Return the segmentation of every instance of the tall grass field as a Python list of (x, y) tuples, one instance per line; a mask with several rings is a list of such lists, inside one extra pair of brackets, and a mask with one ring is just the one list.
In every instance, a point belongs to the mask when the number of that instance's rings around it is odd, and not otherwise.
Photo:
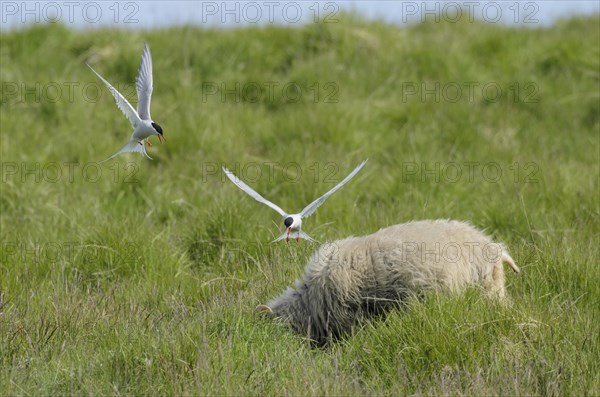
[[(478, 22), (429, 22), (402, 27), (345, 14), (334, 23), (218, 29), (187, 26), (146, 30), (109, 29), (75, 30), (55, 23), (1, 33), (1, 83), (0, 122), (2, 179), (0, 197), (0, 395), (42, 395), (478, 395), (600, 396), (600, 33), (599, 15), (561, 20), (551, 26), (518, 27)], [(257, 316), (253, 310), (291, 286), (318, 245), (309, 241), (269, 243), (284, 230), (281, 216), (237, 189), (220, 170), (225, 165), (254, 189), (290, 212), (296, 212), (334, 186), (365, 158), (370, 160), (360, 173), (303, 222), (303, 231), (322, 242), (375, 232), (381, 228), (411, 220), (444, 218), (468, 221), (506, 245), (522, 271), (517, 275), (506, 269), (509, 304), (502, 305), (472, 288), (459, 295), (432, 294), (382, 318), (361, 322), (347, 337), (320, 349), (282, 324)], [(151, 46), (154, 74), (151, 116), (163, 128), (166, 144), (151, 137), (150, 160), (132, 152), (98, 164), (124, 146), (133, 130), (107, 89), (87, 66), (87, 62), (136, 105), (135, 82), (144, 42)]]

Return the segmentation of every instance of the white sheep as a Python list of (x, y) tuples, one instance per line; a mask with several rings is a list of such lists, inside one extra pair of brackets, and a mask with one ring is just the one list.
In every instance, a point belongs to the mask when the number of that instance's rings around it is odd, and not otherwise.
[(425, 220), (406, 223), (384, 228), (373, 234), (360, 237), (351, 237), (322, 245), (315, 252), (308, 263), (302, 280), (296, 280), (294, 288), (288, 288), (283, 294), (264, 305), (259, 305), (256, 311), (272, 317), (276, 317), (289, 324), (299, 333), (307, 336), (315, 343), (322, 344), (347, 332), (362, 318), (386, 312), (389, 308), (400, 305), (411, 295), (419, 295), (427, 290), (459, 292), (469, 285), (478, 285), (489, 295), (502, 299), (506, 297), (503, 263), (507, 263), (518, 274), (519, 269), (502, 244), (494, 242), (482, 232), (463, 222), (447, 220)]

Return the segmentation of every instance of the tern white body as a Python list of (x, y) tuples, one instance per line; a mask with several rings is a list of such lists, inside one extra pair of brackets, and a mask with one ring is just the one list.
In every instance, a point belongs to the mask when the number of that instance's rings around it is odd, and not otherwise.
[(151, 136), (156, 135), (161, 142), (163, 138), (163, 132), (161, 127), (151, 119), (150, 110), (151, 97), (153, 89), (152, 66), (152, 60), (149, 47), (145, 44), (141, 62), (138, 72), (138, 76), (136, 80), (136, 88), (138, 99), (138, 106), (136, 111), (123, 95), (89, 65), (90, 69), (104, 82), (115, 99), (117, 106), (129, 120), (134, 130), (128, 143), (119, 151), (104, 161), (109, 160), (122, 153), (127, 152), (137, 152), (142, 154), (151, 159), (151, 157), (146, 153), (145, 142), (150, 143), (146, 140)]
[(160, 135), (152, 125), (153, 121), (151, 120), (141, 120), (135, 128), (130, 138), (139, 141), (145, 140), (151, 136), (156, 135)]
[(288, 242), (290, 237), (298, 240), (301, 238), (311, 241), (316, 241), (301, 230), (302, 222), (303, 219), (312, 215), (321, 204), (332, 194), (340, 188), (356, 175), (360, 171), (368, 160), (364, 160), (347, 176), (333, 188), (323, 195), (308, 205), (299, 213), (293, 214), (289, 214), (278, 206), (270, 201), (266, 199), (234, 175), (231, 171), (224, 167), (223, 170), (229, 179), (239, 188), (256, 200), (270, 207), (283, 216), (286, 231), (272, 242), (276, 242), (286, 238)]
[(284, 238), (289, 241), (289, 237), (298, 239), (303, 238), (310, 241), (315, 241), (311, 237), (301, 231), (302, 219), (302, 214), (300, 213), (298, 214), (284, 215), (284, 224), (286, 227), (286, 231), (276, 239), (275, 238), (274, 242), (284, 239)]

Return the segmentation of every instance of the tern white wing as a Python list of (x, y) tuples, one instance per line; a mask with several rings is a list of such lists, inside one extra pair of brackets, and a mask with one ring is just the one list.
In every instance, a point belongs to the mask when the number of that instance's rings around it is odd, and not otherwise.
[(300, 214), (301, 217), (304, 218), (308, 217), (315, 212), (318, 207), (332, 194), (344, 185), (358, 173), (368, 160), (364, 160), (345, 178), (333, 188), (323, 195), (304, 208)]
[(153, 159), (147, 154), (145, 146), (144, 141), (139, 141), (135, 139), (132, 139), (119, 151), (110, 157), (100, 162), (101, 163), (105, 162), (117, 156), (122, 153), (129, 152), (135, 152), (140, 153), (144, 155), (150, 159)]
[(138, 100), (137, 109), (137, 113), (142, 120), (151, 120), (150, 111), (151, 96), (153, 91), (152, 60), (150, 50), (148, 44), (145, 43), (140, 66), (138, 71), (138, 75), (136, 81), (136, 88)]
[(278, 206), (266, 199), (242, 181), (230, 171), (227, 168), (223, 167), (223, 171), (232, 182), (246, 193), (256, 200), (270, 207), (275, 210), (279, 213), (285, 218), (288, 214), (282, 209)]
[(133, 128), (136, 128), (141, 121), (141, 120), (137, 113), (130, 103), (107, 81), (88, 64), (87, 66), (104, 82), (115, 99), (117, 106), (129, 120)]

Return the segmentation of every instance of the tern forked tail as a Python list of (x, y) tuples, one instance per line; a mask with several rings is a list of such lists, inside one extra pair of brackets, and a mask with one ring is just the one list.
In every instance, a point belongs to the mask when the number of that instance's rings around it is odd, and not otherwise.
[[(304, 239), (310, 241), (317, 242), (317, 241), (301, 230), (292, 230), (289, 235), (289, 239)], [(288, 238), (288, 234), (286, 230), (285, 232), (276, 239), (271, 242), (273, 243)]]
[(135, 139), (132, 139), (119, 151), (110, 157), (100, 162), (101, 163), (105, 162), (117, 156), (122, 153), (129, 152), (136, 152), (145, 155), (147, 158), (152, 159), (147, 153), (146, 150), (145, 145), (143, 141), (139, 141)]

